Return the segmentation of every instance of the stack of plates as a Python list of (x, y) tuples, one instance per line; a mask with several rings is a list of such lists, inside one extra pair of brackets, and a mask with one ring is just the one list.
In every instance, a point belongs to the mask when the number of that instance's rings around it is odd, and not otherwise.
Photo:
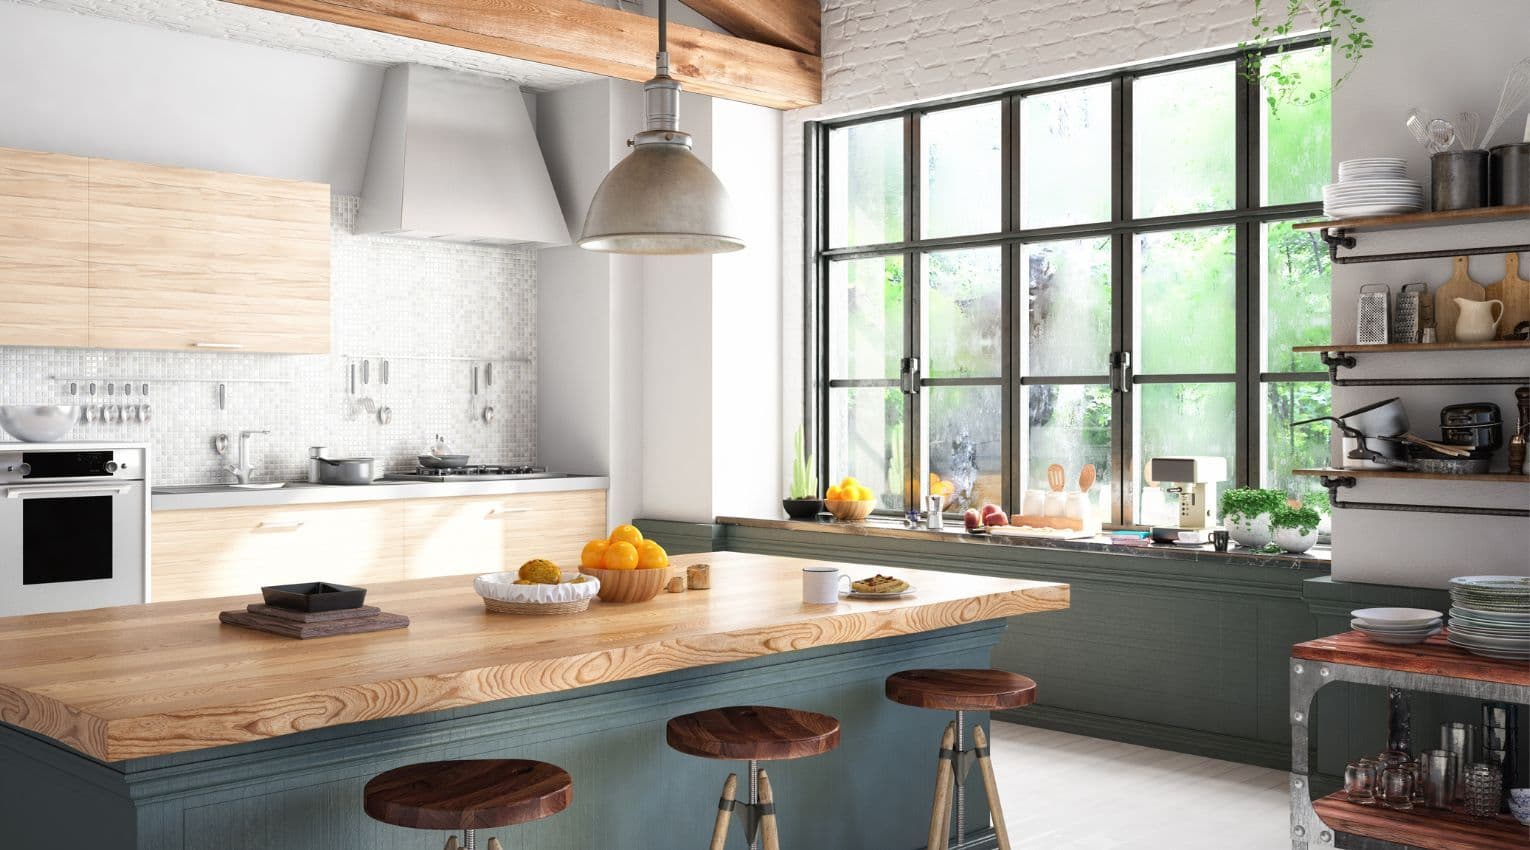
[(1447, 638), (1450, 643), (1475, 654), (1494, 658), (1520, 660), (1530, 659), (1530, 577), (1514, 576), (1471, 576), (1454, 578), (1450, 580), (1452, 601), (1450, 629)]
[(1405, 160), (1398, 158), (1366, 158), (1341, 162), (1339, 166), (1339, 182), (1325, 186), (1323, 190), (1325, 215), (1332, 218), (1417, 212), (1424, 208), (1422, 187), (1416, 182), (1406, 178)]
[(1441, 632), (1443, 616), (1440, 612), (1426, 609), (1400, 608), (1371, 608), (1352, 611), (1351, 628), (1373, 640), (1386, 644), (1401, 645), (1421, 643), (1429, 637)]

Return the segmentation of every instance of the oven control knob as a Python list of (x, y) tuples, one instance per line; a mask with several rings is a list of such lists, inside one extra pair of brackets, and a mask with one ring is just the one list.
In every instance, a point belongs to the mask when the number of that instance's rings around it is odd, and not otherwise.
[(31, 468), (30, 464), (23, 462), (23, 463), (11, 465), (7, 467), (7, 471), (16, 473), (24, 477), (31, 473)]
[(118, 471), (120, 465), (115, 461), (107, 461), (104, 467), (105, 471), (110, 474)]

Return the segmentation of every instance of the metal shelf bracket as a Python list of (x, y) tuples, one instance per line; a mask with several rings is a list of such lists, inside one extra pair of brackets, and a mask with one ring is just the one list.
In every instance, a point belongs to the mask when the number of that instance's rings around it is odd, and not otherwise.
[(1358, 362), (1353, 353), (1340, 351), (1332, 352), (1324, 351), (1319, 354), (1321, 362), (1328, 369), (1330, 384), (1339, 387), (1422, 386), (1522, 385), (1530, 384), (1530, 376), (1500, 377), (1391, 378), (1339, 378), (1339, 370), (1356, 368)]
[(1328, 246), (1331, 261), (1336, 264), (1369, 263), (1414, 260), (1472, 255), (1483, 255), (1504, 254), (1530, 251), (1530, 243), (1480, 247), (1398, 252), (1359, 256), (1353, 255), (1340, 256), (1340, 248), (1352, 251), (1357, 247), (1357, 239), (1343, 227), (1324, 228), (1318, 230), (1320, 236)]
[(1449, 505), (1421, 505), (1398, 503), (1385, 503), (1343, 500), (1338, 498), (1340, 488), (1353, 488), (1359, 483), (1355, 476), (1324, 476), (1320, 477), (1320, 483), (1327, 490), (1329, 505), (1335, 509), (1350, 509), (1397, 512), (1409, 512), (1530, 518), (1530, 509), (1489, 508)]

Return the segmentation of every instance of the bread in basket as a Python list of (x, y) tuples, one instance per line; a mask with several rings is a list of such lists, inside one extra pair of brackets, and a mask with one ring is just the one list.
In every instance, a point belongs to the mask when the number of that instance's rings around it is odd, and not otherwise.
[(516, 584), (519, 577), (516, 572), (501, 572), (481, 575), (474, 579), (474, 588), (483, 599), (486, 610), (497, 613), (532, 614), (540, 615), (576, 613), (586, 610), (601, 587), (598, 578), (586, 576), (583, 581), (564, 581), (558, 584)]

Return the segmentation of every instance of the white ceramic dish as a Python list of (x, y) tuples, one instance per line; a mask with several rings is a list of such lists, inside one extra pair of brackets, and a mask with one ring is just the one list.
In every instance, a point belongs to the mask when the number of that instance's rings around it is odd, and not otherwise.
[(1358, 629), (1357, 630), (1368, 639), (1390, 645), (1411, 645), (1421, 643), (1430, 637), (1443, 631), (1439, 626), (1430, 631), (1416, 634), (1398, 634), (1382, 632), (1375, 632)]
[(1530, 612), (1524, 613), (1485, 611), (1457, 605), (1451, 608), (1449, 613), (1453, 617), (1457, 617), (1509, 624), (1530, 623)]
[(1443, 617), (1442, 612), (1426, 609), (1395, 607), (1378, 607), (1351, 611), (1351, 616), (1356, 619), (1380, 626), (1393, 626), (1426, 625)]
[(1408, 213), (1422, 211), (1422, 205), (1416, 206), (1360, 206), (1349, 208), (1333, 209), (1325, 207), (1325, 216), (1332, 218), (1340, 218)]
[(1454, 588), (1473, 589), (1485, 589), (1490, 591), (1503, 591), (1523, 594), (1530, 597), (1530, 576), (1498, 575), (1479, 575), (1477, 576), (1462, 576), (1451, 578), (1448, 583)]
[(1451, 631), (1452, 639), (1463, 644), (1497, 648), (1530, 650), (1530, 636), (1515, 637), (1492, 635), (1452, 627)]
[(1359, 631), (1401, 635), (1428, 633), (1441, 627), (1444, 623), (1438, 619), (1425, 624), (1416, 626), (1374, 625), (1359, 619), (1353, 619), (1350, 624), (1352, 628)]

